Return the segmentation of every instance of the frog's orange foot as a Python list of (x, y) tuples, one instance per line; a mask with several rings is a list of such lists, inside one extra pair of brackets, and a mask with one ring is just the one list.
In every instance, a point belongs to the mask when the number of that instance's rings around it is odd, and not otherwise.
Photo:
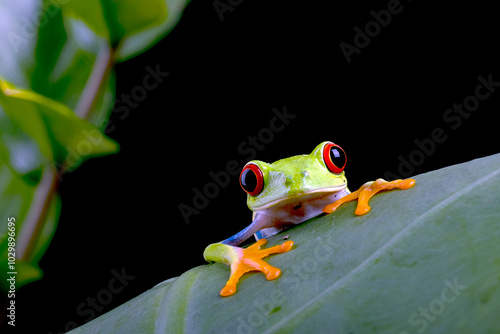
[(272, 280), (278, 278), (281, 273), (280, 269), (270, 265), (261, 259), (268, 256), (271, 254), (288, 252), (293, 247), (293, 241), (286, 241), (285, 243), (265, 249), (260, 249), (261, 246), (268, 242), (266, 239), (260, 239), (254, 244), (244, 249), (242, 248), (235, 247), (238, 254), (237, 258), (231, 265), (231, 275), (225, 286), (220, 292), (221, 296), (230, 296), (236, 292), (236, 284), (244, 273), (251, 271), (260, 271), (265, 274), (267, 280)]
[(371, 209), (367, 202), (377, 193), (384, 190), (391, 190), (395, 188), (406, 189), (413, 187), (416, 181), (413, 179), (408, 179), (402, 180), (400, 179), (392, 181), (386, 181), (382, 179), (377, 179), (376, 181), (368, 182), (363, 185), (356, 191), (345, 196), (331, 204), (324, 207), (322, 212), (329, 213), (334, 211), (343, 204), (358, 199), (358, 204), (354, 214), (361, 215), (368, 213)]

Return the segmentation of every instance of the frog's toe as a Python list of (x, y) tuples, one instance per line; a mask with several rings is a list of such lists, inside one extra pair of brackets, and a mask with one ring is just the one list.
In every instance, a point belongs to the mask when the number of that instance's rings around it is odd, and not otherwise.
[(413, 187), (416, 183), (417, 182), (413, 179), (405, 179), (403, 180), (395, 180), (398, 182), (395, 182), (395, 187), (401, 189), (407, 189)]
[(293, 246), (293, 241), (286, 241), (286, 242), (280, 245), (281, 252), (288, 252)]
[(236, 284), (229, 284), (229, 283), (220, 291), (220, 295), (225, 297), (234, 294), (236, 291)]
[(271, 280), (275, 279), (279, 277), (281, 273), (280, 269), (273, 266), (260, 259), (257, 257), (245, 257), (243, 260), (244, 264), (248, 267), (248, 271), (254, 270), (257, 271), (261, 271), (265, 275), (267, 280)]
[(358, 200), (358, 204), (354, 214), (358, 215), (362, 215), (367, 213), (370, 211), (369, 200), (376, 194), (381, 191), (390, 190), (396, 188), (405, 190), (414, 186), (416, 181), (413, 179), (408, 179), (402, 180), (400, 179), (392, 181), (386, 181), (382, 179), (378, 179), (373, 182), (369, 182), (365, 184), (359, 189)]
[(270, 266), (272, 267), (270, 268), (264, 272), (267, 280), (273, 280), (277, 278), (281, 275), (281, 270), (278, 268)]
[(359, 216), (367, 213), (371, 210), (370, 206), (361, 204), (358, 204), (358, 205), (355, 210), (355, 214)]

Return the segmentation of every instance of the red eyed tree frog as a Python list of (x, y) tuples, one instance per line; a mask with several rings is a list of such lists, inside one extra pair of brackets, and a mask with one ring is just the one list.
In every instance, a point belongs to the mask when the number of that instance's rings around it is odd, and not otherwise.
[[(390, 190), (394, 188), (405, 189), (412, 187), (415, 183), (413, 179), (386, 181), (382, 179), (366, 183), (353, 193), (348, 190), (344, 170), (346, 163), (346, 155), (342, 147), (327, 141), (320, 144), (308, 155), (301, 155), (279, 160), (271, 164), (256, 160), (248, 162), (240, 172), (240, 183), (247, 196), (248, 207), (253, 211), (253, 222), (240, 232), (221, 242), (209, 245), (204, 252), (204, 259), (211, 261), (228, 264), (231, 269), (230, 277), (220, 294), (225, 297), (236, 293), (236, 285), (241, 276), (248, 271), (262, 271), (269, 281), (280, 276), (281, 270), (261, 260), (271, 254), (288, 252), (293, 247), (293, 241), (287, 241), (282, 244), (265, 249), (259, 249), (267, 242), (265, 238), (320, 214), (334, 212), (341, 204), (358, 199), (358, 204), (354, 214), (362, 215), (371, 211), (367, 201), (380, 190)], [(256, 243), (246, 248), (236, 247), (241, 243), (253, 235), (258, 239)]]

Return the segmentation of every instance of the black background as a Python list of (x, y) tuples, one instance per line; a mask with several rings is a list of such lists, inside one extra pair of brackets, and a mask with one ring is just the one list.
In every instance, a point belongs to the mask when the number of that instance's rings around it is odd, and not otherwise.
[(17, 295), (17, 329), (23, 332), (60, 333), (73, 324), (81, 325), (91, 317), (77, 313), (77, 307), (107, 288), (115, 270), (136, 277), (95, 315), (101, 315), (167, 279), (181, 274), (194, 266), (204, 264), (203, 251), (208, 244), (227, 238), (251, 223), (251, 213), (246, 206), (246, 197), (235, 176), (187, 225), (177, 207), (182, 203), (192, 206), (194, 187), (201, 190), (210, 181), (209, 172), (221, 172), (232, 159), (243, 165), (248, 156), (238, 151), (238, 146), (269, 126), (275, 108), (296, 116), (259, 151), (256, 158), (270, 162), (293, 155), (309, 153), (320, 141), (331, 140), (342, 146), (347, 154), (346, 173), (351, 190), (390, 171), (398, 175), (400, 157), (418, 156), (416, 141), (429, 139), (434, 128), (442, 128), (447, 138), (414, 167), (414, 175), (499, 152), (497, 124), (500, 87), (454, 130), (443, 118), (445, 112), (475, 92), (479, 75), (500, 83), (498, 40), (499, 22), (493, 4), (484, 7), (478, 2), (439, 4), (428, 1), (400, 1), (401, 11), (348, 62), (338, 45), (343, 42), (353, 45), (356, 26), (364, 30), (366, 23), (375, 20), (369, 11), (386, 9), (390, 1), (342, 2), (327, 5), (314, 3), (282, 1), (243, 1), (224, 13), (221, 20), (211, 1), (193, 1), (186, 9), (179, 23), (170, 34), (147, 52), (117, 66), (117, 98), (142, 85), (147, 66), (169, 72), (168, 77), (127, 113), (117, 111), (110, 117), (114, 128), (108, 135), (121, 144), (120, 154), (87, 161), (81, 168), (65, 176), (60, 188), (63, 203), (59, 226), (51, 245), (40, 264), (45, 278), (23, 288)]

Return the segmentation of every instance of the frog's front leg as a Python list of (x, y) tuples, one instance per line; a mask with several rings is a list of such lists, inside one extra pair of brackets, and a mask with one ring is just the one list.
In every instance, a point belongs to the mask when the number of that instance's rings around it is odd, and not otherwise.
[(271, 254), (288, 252), (293, 245), (293, 241), (288, 241), (282, 244), (265, 249), (260, 249), (262, 245), (266, 243), (267, 239), (261, 239), (252, 245), (246, 248), (242, 248), (221, 243), (211, 244), (205, 249), (204, 256), (207, 261), (211, 261), (223, 263), (230, 265), (231, 271), (230, 277), (225, 286), (220, 292), (220, 296), (230, 296), (236, 292), (236, 284), (244, 273), (251, 271), (260, 271), (264, 273), (267, 280), (272, 280), (280, 276), (281, 270), (266, 263), (261, 259)]
[(246, 248), (242, 248), (236, 246), (248, 238), (260, 229), (273, 226), (275, 222), (267, 217), (260, 215), (246, 228), (234, 236), (219, 243), (212, 244), (207, 247), (204, 252), (204, 260), (228, 264), (231, 269), (230, 277), (225, 286), (220, 293), (223, 296), (228, 296), (236, 293), (236, 284), (243, 274), (250, 271), (259, 271), (263, 272), (268, 280), (274, 279), (280, 276), (281, 270), (266, 263), (261, 259), (271, 254), (288, 252), (293, 247), (293, 241), (288, 241), (282, 244), (265, 249), (259, 249), (268, 241), (265, 239), (260, 239), (254, 244)]
[(375, 181), (367, 182), (356, 191), (349, 194), (331, 204), (324, 207), (322, 212), (329, 213), (334, 211), (343, 204), (358, 199), (358, 204), (354, 214), (361, 215), (368, 213), (371, 209), (368, 204), (370, 199), (377, 193), (384, 190), (391, 190), (395, 188), (406, 189), (413, 187), (416, 181), (413, 179), (408, 179), (402, 180), (400, 179), (392, 181), (386, 181), (382, 179), (378, 179)]

